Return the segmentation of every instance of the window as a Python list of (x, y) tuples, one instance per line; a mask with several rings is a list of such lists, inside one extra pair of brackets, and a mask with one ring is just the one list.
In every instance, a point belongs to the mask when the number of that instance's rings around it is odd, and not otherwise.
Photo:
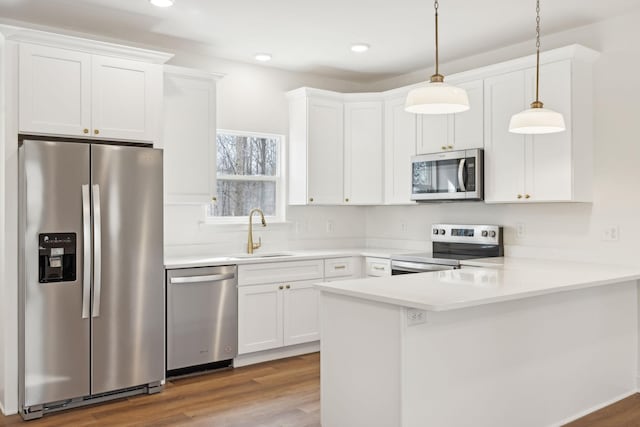
[(282, 167), (283, 147), (284, 137), (280, 135), (260, 134), (234, 131), (218, 130), (217, 137), (217, 182), (216, 186), (217, 198), (216, 202), (209, 205), (207, 209), (207, 214), (211, 222), (236, 222), (240, 219), (245, 220), (252, 208), (261, 208), (265, 215), (276, 221), (284, 221), (284, 216)]

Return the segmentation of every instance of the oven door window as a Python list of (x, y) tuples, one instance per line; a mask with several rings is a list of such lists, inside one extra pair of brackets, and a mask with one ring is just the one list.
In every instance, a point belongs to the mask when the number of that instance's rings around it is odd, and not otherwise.
[(413, 162), (412, 179), (412, 190), (413, 194), (451, 193), (475, 191), (475, 158), (469, 158)]

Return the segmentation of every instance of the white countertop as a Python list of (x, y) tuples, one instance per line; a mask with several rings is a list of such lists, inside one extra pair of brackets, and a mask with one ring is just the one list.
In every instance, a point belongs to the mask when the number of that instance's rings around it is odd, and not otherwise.
[(444, 311), (567, 291), (640, 279), (640, 267), (630, 266), (600, 265), (596, 264), (519, 258), (489, 258), (480, 260), (467, 261), (463, 265), (473, 264), (474, 268), (470, 268), (384, 277), (322, 283), (315, 285), (322, 291), (355, 297), (380, 302), (432, 311)]
[[(170, 269), (199, 267), (236, 264), (248, 264), (303, 260), (308, 259), (331, 258), (357, 256), (388, 258), (393, 254), (413, 252), (408, 250), (381, 248), (347, 248), (345, 249), (311, 250), (296, 250), (286, 251), (264, 252), (257, 250), (253, 255), (245, 254), (232, 254), (228, 256), (211, 256), (169, 257), (165, 258), (165, 268)], [(423, 251), (412, 251), (415, 252), (425, 252)]]

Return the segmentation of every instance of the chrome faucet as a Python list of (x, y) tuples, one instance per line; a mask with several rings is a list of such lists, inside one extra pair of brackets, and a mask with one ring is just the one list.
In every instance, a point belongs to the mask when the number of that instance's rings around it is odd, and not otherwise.
[(258, 208), (253, 208), (249, 214), (249, 229), (248, 233), (247, 254), (253, 254), (254, 250), (261, 247), (261, 239), (260, 237), (258, 243), (253, 243), (252, 219), (254, 213), (256, 212), (260, 214), (261, 218), (262, 227), (266, 227), (267, 224), (265, 220), (264, 214), (262, 210)]

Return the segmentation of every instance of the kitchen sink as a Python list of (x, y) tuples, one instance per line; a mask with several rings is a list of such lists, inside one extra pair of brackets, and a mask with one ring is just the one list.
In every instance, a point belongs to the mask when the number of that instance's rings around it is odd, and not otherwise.
[(272, 253), (264, 253), (244, 254), (240, 254), (231, 256), (231, 258), (241, 259), (248, 258), (263, 258), (284, 257), (293, 256), (294, 254), (293, 253), (285, 252), (276, 252)]

